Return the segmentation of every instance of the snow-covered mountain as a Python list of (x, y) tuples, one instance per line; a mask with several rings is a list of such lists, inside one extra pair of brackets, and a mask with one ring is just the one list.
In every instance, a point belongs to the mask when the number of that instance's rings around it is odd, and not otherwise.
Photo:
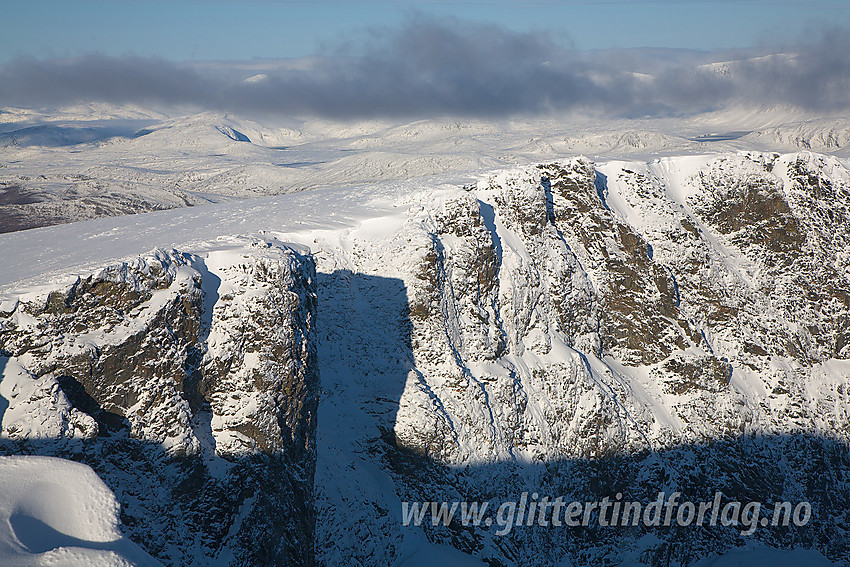
[[(815, 154), (742, 151), (622, 161), (575, 158), (468, 173), (306, 192), (129, 217), (109, 218), (0, 235), (2, 302), (0, 306), (0, 453), (59, 457), (89, 464), (121, 504), (121, 532), (165, 565), (420, 565), (435, 561), (472, 565), (621, 565), (736, 564), (743, 562), (847, 564), (850, 560), (847, 532), (850, 414), (850, 172), (838, 157)], [(695, 501), (759, 501), (767, 511), (783, 501), (811, 503), (811, 521), (801, 526), (761, 526), (744, 536), (741, 526), (518, 527), (500, 535), (497, 525), (402, 525), (402, 502), (518, 500), (523, 492), (592, 503), (619, 493), (629, 500), (651, 502), (661, 490)], [(3, 536), (8, 552), (37, 561), (56, 551), (32, 547), (13, 522)]]
[(14, 108), (0, 108), (0, 233), (93, 218), (151, 211), (344, 185), (378, 182), (535, 163), (581, 153), (597, 160), (626, 159), (652, 160), (660, 157), (746, 149), (763, 151), (811, 149), (848, 157), (850, 135), (846, 119), (829, 115), (815, 117), (791, 108), (743, 106), (681, 118), (624, 119), (578, 113), (498, 119), (451, 118), (339, 121), (311, 118), (265, 119), (261, 122), (215, 112), (167, 114), (139, 107), (88, 104), (46, 111)]
[[(315, 417), (319, 391), (314, 333), (315, 301), (315, 268), (305, 250), (265, 243), (235, 241), (201, 257), (174, 251), (159, 251), (128, 262), (118, 263), (56, 292), (20, 296), (3, 316), (2, 438), (4, 454), (53, 454), (89, 464), (110, 486), (121, 504), (121, 524), (128, 536), (161, 561), (175, 565), (203, 565), (214, 559), (222, 564), (312, 564), (313, 514), (313, 474), (315, 467)], [(29, 551), (45, 561), (55, 550), (32, 547), (13, 524), (9, 551)]]

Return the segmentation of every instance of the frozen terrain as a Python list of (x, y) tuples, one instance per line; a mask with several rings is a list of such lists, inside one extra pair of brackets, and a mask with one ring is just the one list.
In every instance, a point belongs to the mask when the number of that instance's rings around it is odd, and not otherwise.
[[(164, 187), (189, 170), (200, 176), (177, 191), (216, 187), (214, 200), (239, 197), (228, 202), (0, 234), (1, 451), (6, 454), (52, 455), (91, 463), (125, 511), (124, 533), (165, 564), (235, 564), (252, 551), (250, 526), (271, 532), (282, 521), (290, 545), (272, 556), (279, 560), (302, 538), (323, 565), (418, 565), (438, 557), (446, 564), (618, 565), (847, 563), (850, 557), (842, 515), (847, 508), (850, 356), (850, 175), (843, 157), (796, 150), (797, 138), (819, 145), (818, 123), (797, 132), (783, 116), (774, 130), (756, 130), (754, 117), (704, 117), (679, 136), (593, 132), (546, 134), (547, 144), (515, 145), (538, 126), (443, 123), (335, 125), (336, 139), (310, 133), (310, 124), (271, 134), (258, 125), (208, 115), (179, 120), (129, 114), (120, 119), (149, 120), (148, 133), (78, 148), (10, 145), (4, 175), (20, 176), (37, 162), (61, 169), (99, 162), (106, 177), (125, 175), (131, 168), (95, 155), (160, 156), (161, 164), (139, 173), (141, 187)], [(763, 529), (746, 538), (733, 528), (571, 532), (523, 529), (501, 538), (485, 527), (401, 526), (401, 500), (505, 500), (527, 490), (591, 501), (620, 490), (647, 502), (655, 490), (676, 488), (698, 499), (717, 490), (740, 500), (811, 500), (818, 520), (798, 531)], [(300, 467), (281, 494), (266, 494), (253, 458)], [(137, 496), (195, 482), (209, 488), (197, 499), (191, 489), (174, 494), (176, 514)], [(286, 141), (299, 139), (289, 167), (263, 165)], [(217, 523), (194, 540), (173, 535), (195, 533), (208, 516)], [(226, 159), (251, 162), (233, 176)], [(285, 194), (244, 200), (245, 190)], [(791, 152), (744, 150), (788, 144)], [(120, 456), (114, 463), (96, 461), (105, 450)], [(381, 144), (395, 148), (389, 160), (381, 163)], [(423, 165), (411, 155), (443, 156)], [(321, 378), (321, 402), (314, 405), (317, 376)], [(189, 161), (170, 163), (169, 151)], [(244, 481), (251, 490), (227, 492)], [(562, 157), (581, 152), (596, 159)], [(718, 141), (693, 140), (715, 133)]]
[(15, 108), (0, 108), (0, 232), (81, 220), (330, 187), (527, 164), (581, 154), (600, 160), (624, 158), (648, 160), (664, 156), (747, 149), (790, 151), (806, 149), (847, 157), (850, 125), (845, 118), (826, 115), (817, 117), (784, 107), (736, 107), (683, 118), (614, 118), (577, 112), (546, 117), (518, 117), (507, 119), (446, 118), (411, 121), (397, 120), (334, 121), (323, 119), (267, 119), (261, 122), (215, 112), (188, 114), (170, 110), (166, 112), (137, 107), (90, 104), (43, 111)]
[[(111, 492), (88, 466), (57, 458), (8, 456), (0, 458), (0, 557), (1, 564), (10, 566), (73, 565), (100, 567), (127, 566), (152, 567), (162, 565), (121, 534), (119, 527), (119, 506)], [(11, 377), (7, 374), (3, 381), (4, 385)]]

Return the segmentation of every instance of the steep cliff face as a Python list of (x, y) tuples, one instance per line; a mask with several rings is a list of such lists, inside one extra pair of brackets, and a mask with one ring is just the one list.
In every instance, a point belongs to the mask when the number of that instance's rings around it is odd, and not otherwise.
[[(315, 300), (315, 270), (311, 258), (302, 251), (267, 242), (235, 241), (201, 255), (166, 250), (114, 265), (55, 291), (28, 293), (5, 305), (0, 317), (0, 345), (7, 369), (2, 385), (9, 406), (2, 416), (2, 452), (48, 454), (86, 462), (100, 474), (122, 503), (122, 521), (129, 536), (167, 564), (204, 565), (214, 558), (224, 564), (312, 564), (312, 535), (315, 521), (312, 502), (318, 381), (314, 334)], [(10, 365), (16, 369), (17, 378), (9, 379)]]
[[(583, 158), (493, 172), (466, 186), (402, 185), (374, 190), (382, 210), (351, 222), (284, 224), (260, 243), (214, 241), (196, 254), (160, 252), (104, 270), (60, 290), (22, 295), (0, 306), (0, 346), (3, 356), (3, 452), (59, 455), (90, 463), (117, 495), (126, 534), (167, 564), (311, 564), (340, 565), (390, 565), (448, 550), (497, 565), (619, 564), (678, 565), (747, 545), (813, 548), (834, 561), (850, 561), (846, 524), (850, 500), (850, 175), (838, 160), (817, 155), (741, 153), (597, 165)], [(616, 498), (650, 504), (661, 491), (694, 501), (761, 502), (768, 514), (779, 501), (812, 503), (812, 521), (803, 526), (763, 526), (745, 536), (740, 526), (521, 526), (500, 534), (498, 524), (402, 526), (401, 501), (480, 501), (496, 507), (525, 493), (587, 503)]]
[[(656, 364), (687, 348), (697, 348), (701, 337), (679, 311), (674, 274), (652, 258), (649, 242), (604, 204), (592, 164), (584, 159), (497, 174), (475, 193), (448, 198), (431, 214), (433, 248), (421, 258), (419, 270), (408, 286), (414, 298), (410, 317), (413, 329), (413, 354), (434, 395), (426, 402), (424, 392), (402, 399), (395, 430), (400, 445), (450, 464), (472, 464), (508, 458), (532, 462), (562, 457), (591, 457), (648, 447), (644, 429), (659, 426), (649, 410), (629, 392), (631, 385), (601, 363), (604, 356), (630, 366)], [(434, 435), (422, 427), (415, 416), (430, 404), (450, 435)], [(726, 382), (730, 369), (707, 352), (702, 365)]]
[[(343, 428), (322, 422), (336, 458), (354, 469), (345, 490), (320, 472), (320, 556), (327, 564), (388, 562), (406, 557), (421, 544), (415, 533), (499, 565), (556, 563), (561, 560), (618, 565), (627, 558), (655, 565), (687, 562), (755, 541), (775, 547), (813, 546), (834, 559), (847, 560), (849, 551), (837, 523), (847, 504), (848, 363), (845, 345), (848, 279), (847, 240), (848, 175), (838, 162), (817, 156), (743, 154), (596, 167), (583, 158), (494, 173), (473, 186), (408, 197), (407, 217), (329, 237), (311, 235), (320, 273), (349, 272), (346, 286), (322, 289), (325, 324), (344, 328), (352, 310), (361, 310), (356, 274), (374, 274), (405, 288), (408, 309), (398, 322), (403, 303), (372, 314), (380, 329), (360, 329), (351, 343), (342, 337), (334, 349), (355, 353), (362, 346), (408, 351), (408, 360), (376, 374), (367, 369), (385, 355), (360, 355), (362, 363), (340, 370), (337, 363), (322, 363), (327, 390), (346, 389), (349, 410), (364, 424), (346, 452)], [(621, 493), (634, 501), (652, 502), (660, 491), (681, 491), (695, 501), (710, 500), (719, 489), (729, 501), (811, 500), (818, 520), (803, 528), (766, 529), (744, 538), (738, 528), (519, 529), (497, 537), (495, 527), (454, 525), (401, 528), (397, 513), (399, 501), (517, 501), (522, 491), (586, 502)], [(369, 389), (343, 383), (361, 376), (385, 394), (398, 392), (398, 406), (370, 398)], [(359, 480), (381, 469), (386, 495)], [(360, 519), (350, 530), (338, 513), (343, 505)], [(369, 526), (365, 544), (361, 521)]]

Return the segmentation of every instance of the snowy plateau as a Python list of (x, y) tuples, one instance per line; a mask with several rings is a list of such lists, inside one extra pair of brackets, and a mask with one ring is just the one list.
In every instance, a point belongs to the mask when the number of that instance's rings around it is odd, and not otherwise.
[[(314, 120), (271, 126), (223, 114), (169, 115), (143, 108), (89, 104), (48, 112), (10, 108), (0, 111), (0, 415), (0, 565), (357, 565), (625, 566), (850, 565), (850, 120), (806, 117), (785, 109), (738, 110), (678, 119), (595, 121), (589, 118), (338, 123)], [(812, 520), (804, 525), (762, 526), (745, 535), (739, 526), (521, 526), (500, 535), (496, 525), (403, 525), (402, 502), (507, 502), (525, 492), (589, 503), (621, 493), (630, 501), (652, 502), (661, 490), (698, 503), (721, 491), (728, 502), (809, 502)]]

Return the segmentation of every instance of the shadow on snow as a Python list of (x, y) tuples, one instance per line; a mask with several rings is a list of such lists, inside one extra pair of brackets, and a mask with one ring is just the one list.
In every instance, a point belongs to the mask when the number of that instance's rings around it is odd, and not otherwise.
[[(845, 443), (810, 435), (743, 436), (734, 434), (713, 442), (631, 454), (613, 454), (593, 459), (558, 459), (536, 463), (505, 462), (452, 468), (397, 444), (393, 432), (398, 406), (408, 374), (414, 367), (406, 291), (403, 281), (342, 271), (318, 275), (318, 360), (324, 393), (319, 412), (333, 427), (320, 426), (320, 436), (348, 431), (393, 478), (400, 501), (487, 501), (495, 510), (503, 501), (520, 501), (522, 492), (572, 501), (595, 502), (621, 494), (622, 500), (651, 504), (660, 493), (682, 492), (680, 501), (709, 502), (721, 491), (723, 502), (761, 502), (763, 516), (779, 501), (811, 503), (811, 519), (805, 526), (759, 526), (752, 535), (741, 535), (742, 526), (632, 526), (604, 527), (593, 521), (588, 527), (516, 526), (507, 535), (497, 535), (500, 526), (463, 526), (458, 517), (448, 525), (432, 525), (429, 516), (422, 526), (399, 527), (403, 530), (424, 530), (430, 541), (449, 545), (493, 564), (552, 564), (565, 557), (577, 564), (620, 565), (625, 547), (644, 546), (637, 559), (649, 565), (681, 565), (755, 541), (776, 548), (815, 548), (832, 560), (850, 559), (850, 537), (846, 532), (850, 505), (850, 454)], [(242, 505), (254, 498), (263, 500), (252, 513), (276, 519), (287, 513), (279, 501), (294, 498), (309, 508), (313, 496), (300, 489), (284, 459), (262, 453), (231, 462), (209, 462), (200, 457), (173, 457), (157, 444), (131, 438), (124, 417), (107, 412), (70, 376), (59, 383), (73, 405), (98, 420), (105, 435), (89, 440), (0, 440), (0, 454), (33, 454), (58, 456), (86, 463), (98, 472), (121, 504), (122, 530), (133, 540), (168, 565), (186, 560), (174, 551), (182, 542), (193, 541), (213, 559), (232, 536), (234, 523), (253, 520), (239, 517)], [(255, 564), (280, 565), (312, 564), (312, 542), (288, 541), (285, 554), (271, 542), (287, 538), (286, 527), (299, 522), (305, 533), (314, 534), (314, 512), (302, 517), (269, 524), (240, 544), (256, 547)]]

